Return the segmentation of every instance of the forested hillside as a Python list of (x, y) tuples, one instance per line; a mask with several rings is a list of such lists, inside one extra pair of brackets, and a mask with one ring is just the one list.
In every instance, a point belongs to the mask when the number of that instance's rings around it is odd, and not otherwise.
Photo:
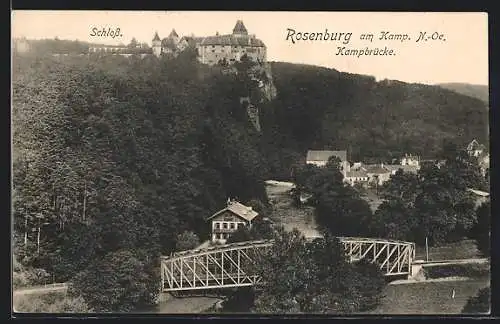
[(487, 103), (489, 102), (489, 90), (487, 85), (481, 85), (462, 83), (441, 83), (443, 84), (438, 84), (440, 87), (451, 90), (464, 95), (479, 99)]
[(119, 266), (123, 258), (137, 258), (127, 263), (132, 267), (158, 269), (152, 262), (155, 255), (171, 253), (175, 247), (177, 234), (189, 228), (204, 238), (208, 229), (204, 219), (224, 205), (228, 196), (237, 198), (244, 202), (253, 198), (265, 201), (262, 155), (258, 150), (257, 138), (247, 126), (247, 120), (238, 117), (239, 98), (231, 96), (235, 78), (197, 66), (193, 56), (187, 53), (173, 61), (148, 58), (144, 60), (117, 56), (100, 59), (90, 58), (15, 57), (13, 63), (13, 191), (16, 253), (23, 264), (48, 270), (58, 282), (67, 280), (86, 268), (102, 267), (105, 260), (115, 260), (104, 266)]
[(267, 131), (267, 138), (274, 143), (273, 147), (283, 147), (282, 157), (276, 156), (277, 164), (282, 164), (289, 159), (290, 155), (304, 158), (308, 149), (348, 150), (350, 160), (355, 161), (371, 159), (381, 161), (399, 157), (406, 153), (418, 154), (425, 158), (437, 158), (441, 156), (441, 149), (444, 141), (450, 141), (460, 146), (466, 145), (474, 138), (483, 143), (487, 143), (488, 115), (484, 102), (439, 87), (420, 84), (409, 84), (397, 81), (377, 81), (373, 77), (343, 73), (330, 69), (313, 66), (284, 63), (272, 63), (273, 76), (278, 95), (266, 113), (264, 130)]
[(396, 82), (377, 82), (370, 77), (347, 74), (324, 68), (280, 63), (271, 64), (277, 98), (256, 103), (260, 111), (262, 132), (254, 128), (240, 99), (253, 90), (254, 85), (244, 73), (245, 63), (237, 67), (238, 73), (223, 73), (220, 67), (208, 67), (198, 64), (193, 52), (185, 51), (176, 59), (109, 56), (105, 57), (83, 56), (53, 57), (42, 52), (13, 57), (13, 197), (15, 256), (23, 266), (46, 269), (57, 282), (74, 279), (76, 292), (83, 295), (91, 308), (98, 310), (128, 310), (141, 304), (150, 304), (158, 292), (158, 254), (168, 255), (176, 249), (178, 234), (191, 230), (204, 240), (208, 230), (205, 219), (224, 205), (228, 196), (246, 202), (254, 199), (266, 202), (264, 179), (290, 178), (290, 168), (303, 158), (307, 149), (349, 149), (350, 160), (373, 159), (385, 160), (408, 152), (428, 157), (440, 156), (443, 141), (448, 140), (463, 145), (475, 138), (486, 144), (487, 115), (482, 101), (436, 87)]

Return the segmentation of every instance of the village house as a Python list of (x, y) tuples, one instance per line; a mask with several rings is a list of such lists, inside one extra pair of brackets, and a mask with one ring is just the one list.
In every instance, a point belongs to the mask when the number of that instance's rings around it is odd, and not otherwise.
[(357, 183), (365, 184), (368, 183), (369, 179), (367, 172), (365, 170), (359, 169), (361, 170), (353, 170), (348, 172), (347, 171), (343, 181), (353, 186)]
[(468, 144), (467, 149), (467, 153), (471, 156), (475, 157), (478, 159), (478, 163), (480, 167), (482, 174), (485, 175), (488, 170), (490, 166), (490, 155), (485, 145), (481, 144), (476, 140), (474, 139)]
[(346, 173), (344, 181), (352, 185), (356, 183), (381, 185), (390, 179), (390, 176), (395, 174), (399, 169), (406, 173), (412, 173), (416, 174), (420, 168), (420, 157), (406, 154), (400, 161), (400, 164), (364, 164), (360, 162), (354, 163), (350, 171)]
[(418, 156), (414, 156), (410, 154), (405, 154), (405, 155), (401, 160), (400, 164), (402, 165), (400, 166), (412, 166), (419, 167), (420, 165), (420, 157)]
[(479, 144), (479, 142), (475, 139), (474, 139), (468, 144), (467, 149), (468, 154), (475, 157), (480, 157), (478, 156), (482, 155), (485, 150), (485, 146), (483, 144)]
[(338, 151), (316, 150), (308, 150), (306, 158), (306, 164), (314, 165), (320, 167), (325, 167), (328, 161), (331, 157), (337, 157), (340, 161), (340, 167), (341, 171), (344, 176), (350, 171), (350, 164), (347, 160), (347, 150)]
[(239, 228), (245, 226), (249, 228), (252, 226), (252, 221), (260, 215), (250, 207), (244, 205), (234, 200), (228, 200), (227, 206), (211, 216), (206, 220), (211, 222), (211, 238), (212, 242), (225, 243), (229, 236)]

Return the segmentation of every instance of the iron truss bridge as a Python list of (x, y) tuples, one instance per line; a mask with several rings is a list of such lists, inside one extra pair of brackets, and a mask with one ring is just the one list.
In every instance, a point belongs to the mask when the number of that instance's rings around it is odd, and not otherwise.
[[(253, 265), (273, 244), (272, 240), (252, 241), (215, 246), (203, 249), (180, 252), (168, 257), (164, 256), (161, 259), (161, 279), (164, 292), (228, 288), (235, 287), (252, 286), (262, 283), (261, 278), (252, 271)], [(411, 242), (396, 241), (379, 239), (348, 237), (341, 237), (340, 240), (350, 261), (366, 259), (379, 265), (386, 276), (406, 275), (410, 276), (412, 271), (412, 262), (415, 258), (415, 244)]]

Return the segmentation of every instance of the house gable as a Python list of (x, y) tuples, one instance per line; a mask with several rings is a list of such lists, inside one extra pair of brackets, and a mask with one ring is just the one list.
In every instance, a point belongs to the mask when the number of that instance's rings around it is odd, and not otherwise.
[(213, 222), (217, 221), (230, 222), (243, 222), (247, 223), (249, 221), (244, 218), (230, 210), (226, 209), (225, 209), (209, 218), (209, 220)]

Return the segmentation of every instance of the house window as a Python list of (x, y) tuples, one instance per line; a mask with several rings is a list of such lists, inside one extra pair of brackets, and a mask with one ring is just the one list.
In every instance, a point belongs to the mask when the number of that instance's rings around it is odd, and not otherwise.
[(223, 239), (223, 234), (221, 233), (219, 233), (218, 236), (219, 239)]
[(231, 229), (235, 229), (235, 224), (233, 223), (231, 223), (230, 226)]
[(228, 225), (225, 221), (223, 224), (223, 228), (226, 229), (228, 228)]
[(215, 229), (220, 229), (220, 224), (221, 223), (217, 222), (215, 224)]
[(244, 223), (238, 223), (238, 228), (242, 228), (244, 225)]

